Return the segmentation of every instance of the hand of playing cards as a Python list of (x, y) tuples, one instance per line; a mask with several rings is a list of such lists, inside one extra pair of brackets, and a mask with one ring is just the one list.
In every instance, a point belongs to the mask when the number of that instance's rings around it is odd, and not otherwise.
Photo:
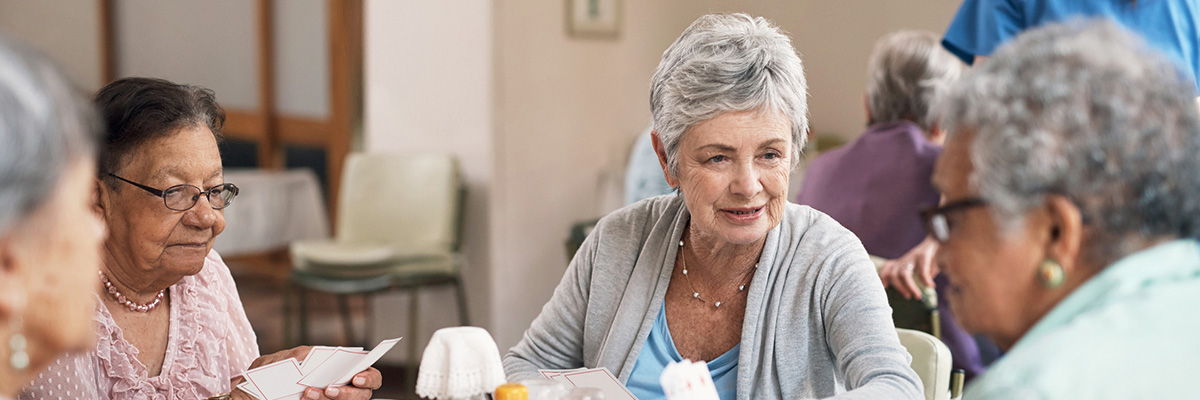
[(313, 347), (302, 362), (298, 362), (294, 357), (250, 370), (244, 374), (245, 381), (237, 386), (241, 390), (260, 400), (299, 400), (307, 387), (323, 389), (329, 386), (345, 386), (358, 373), (368, 369), (394, 346), (402, 338), (396, 338), (383, 341), (370, 352), (366, 352), (361, 348), (329, 347), (321, 346)]

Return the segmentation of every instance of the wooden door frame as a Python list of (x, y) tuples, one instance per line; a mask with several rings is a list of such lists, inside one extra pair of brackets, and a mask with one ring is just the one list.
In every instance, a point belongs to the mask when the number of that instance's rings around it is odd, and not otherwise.
[[(343, 164), (362, 125), (363, 105), (363, 16), (364, 8), (362, 0), (326, 0), (327, 14), (330, 109), (326, 120), (280, 114), (275, 108), (275, 46), (273, 12), (274, 0), (255, 0), (256, 41), (258, 89), (257, 110), (225, 109), (227, 119), (223, 133), (230, 138), (249, 140), (258, 143), (259, 167), (265, 169), (279, 169), (283, 167), (283, 146), (293, 144), (324, 148), (327, 154), (328, 212), (331, 221), (335, 221)], [(105, 84), (118, 78), (118, 67), (115, 10), (117, 0), (98, 0), (100, 23), (99, 41), (101, 46), (100, 71)]]

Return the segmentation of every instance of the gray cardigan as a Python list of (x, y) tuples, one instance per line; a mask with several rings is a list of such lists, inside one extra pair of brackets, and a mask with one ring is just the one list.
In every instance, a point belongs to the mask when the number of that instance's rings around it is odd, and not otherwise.
[[(768, 233), (759, 266), (749, 289), (738, 364), (738, 399), (780, 399), (823, 398), (838, 395), (843, 399), (923, 399), (921, 380), (910, 367), (910, 356), (898, 340), (881, 283), (859, 240), (831, 218), (811, 208), (789, 203), (779, 226)], [(670, 279), (679, 240), (690, 216), (681, 196), (672, 194), (646, 199), (610, 214), (601, 220), (575, 256), (552, 297), (518, 343), (503, 359), (509, 381), (539, 378), (538, 369), (605, 367), (626, 383), (662, 304)]]

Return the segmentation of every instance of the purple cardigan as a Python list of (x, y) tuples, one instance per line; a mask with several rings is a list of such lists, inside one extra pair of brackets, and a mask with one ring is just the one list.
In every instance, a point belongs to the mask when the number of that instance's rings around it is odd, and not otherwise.
[(849, 144), (821, 154), (808, 166), (796, 203), (810, 206), (829, 215), (859, 237), (868, 253), (889, 259), (899, 257), (920, 242), (925, 235), (918, 213), (921, 206), (938, 203), (939, 195), (930, 182), (935, 162), (942, 148), (928, 141), (918, 126), (908, 121), (900, 121), (873, 125), (857, 139)]

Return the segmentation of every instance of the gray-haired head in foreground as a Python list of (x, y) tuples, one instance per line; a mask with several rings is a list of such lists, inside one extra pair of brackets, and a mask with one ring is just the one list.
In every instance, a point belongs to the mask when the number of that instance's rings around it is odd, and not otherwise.
[(1197, 237), (1200, 219), (1200, 116), (1194, 102), (1194, 85), (1168, 58), (1149, 49), (1140, 39), (1109, 22), (1075, 21), (1026, 32), (996, 52), (988, 61), (967, 74), (945, 99), (946, 111), (943, 123), (951, 139), (961, 132), (975, 132), (969, 152), (975, 169), (969, 180), (983, 198), (991, 201), (993, 213), (1011, 229), (1020, 225), (1024, 212), (1042, 205), (1046, 194), (1062, 194), (1080, 207), (1089, 238), (1083, 254), (1096, 265), (1105, 265), (1160, 238)]
[(939, 37), (931, 32), (906, 30), (888, 34), (878, 41), (868, 63), (868, 79), (866, 89), (866, 96), (870, 125), (905, 120), (916, 123), (927, 133), (931, 133), (937, 121), (933, 106), (936, 99), (943, 94), (959, 77), (965, 68), (964, 64), (941, 46)]
[(793, 168), (798, 164), (806, 136), (807, 126), (806, 83), (801, 62), (788, 37), (767, 19), (740, 14), (707, 14), (694, 21), (665, 52), (651, 83), (650, 102), (654, 128), (663, 142), (671, 175), (677, 175), (678, 144), (683, 134), (693, 126), (724, 113), (746, 111), (773, 113), (786, 117), (790, 121), (793, 147), (789, 153)]
[(10, 229), (46, 200), (58, 183), (66, 166), (72, 161), (83, 160), (90, 162), (100, 128), (87, 98), (67, 81), (58, 69), (44, 56), (0, 36), (0, 235), (7, 234)]

